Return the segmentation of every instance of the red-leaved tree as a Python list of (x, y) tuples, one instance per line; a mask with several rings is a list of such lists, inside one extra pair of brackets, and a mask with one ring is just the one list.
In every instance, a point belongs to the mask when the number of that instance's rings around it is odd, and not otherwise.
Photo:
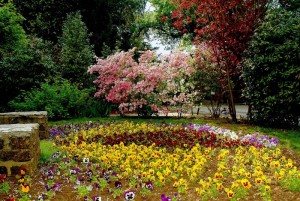
[(232, 87), (232, 78), (238, 74), (239, 70), (238, 66), (241, 60), (242, 55), (247, 46), (249, 41), (254, 33), (254, 29), (259, 23), (264, 15), (267, 6), (268, 0), (170, 0), (176, 7), (169, 16), (162, 16), (162, 21), (172, 23), (172, 25), (183, 33), (193, 33), (196, 45), (204, 41), (209, 45), (213, 55), (216, 59), (216, 64), (218, 68), (223, 69), (225, 79), (222, 83), (227, 90), (228, 94), (228, 105), (233, 122), (236, 121), (236, 113)]

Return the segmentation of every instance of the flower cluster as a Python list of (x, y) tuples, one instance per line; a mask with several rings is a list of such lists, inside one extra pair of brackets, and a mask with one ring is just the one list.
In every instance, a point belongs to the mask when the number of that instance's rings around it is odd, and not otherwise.
[[(124, 122), (120, 123), (99, 124), (99, 127), (86, 130), (80, 130), (62, 138), (57, 136), (56, 142), (69, 159), (80, 161), (84, 166), (77, 170), (73, 168), (70, 174), (70, 181), (75, 183), (78, 189), (91, 187), (91, 192), (85, 190), (82, 194), (91, 194), (92, 190), (97, 188), (97, 192), (104, 193), (105, 189), (112, 193), (112, 197), (124, 196), (125, 200), (132, 200), (144, 197), (166, 186), (172, 186), (177, 196), (173, 198), (161, 194), (161, 200), (177, 200), (184, 199), (189, 194), (194, 192), (204, 200), (215, 199), (225, 194), (229, 199), (238, 200), (247, 197), (252, 190), (258, 192), (263, 200), (271, 200), (271, 184), (274, 179), (282, 186), (290, 188), (289, 180), (284, 178), (299, 178), (300, 173), (295, 166), (295, 162), (284, 157), (280, 148), (273, 149), (258, 146), (253, 141), (252, 145), (240, 143), (230, 148), (215, 148), (204, 143), (200, 144), (197, 136), (204, 133), (213, 134), (205, 137), (226, 140), (230, 142), (237, 140), (240, 136), (231, 131), (207, 125), (187, 124), (180, 125), (158, 124)], [(170, 141), (168, 136), (172, 136), (177, 140), (182, 135), (186, 143), (181, 146), (167, 146)], [(151, 139), (151, 135), (156, 136), (152, 138), (163, 142), (156, 144)], [(196, 142), (188, 143), (190, 135)], [(144, 143), (145, 139), (153, 144)], [(84, 176), (88, 171), (90, 176)], [(67, 167), (72, 168), (74, 164)], [(204, 142), (210, 141), (207, 138)]]
[[(39, 191), (38, 200), (56, 199), (65, 189), (69, 189), (82, 200), (91, 201), (112, 199), (133, 200), (146, 200), (150, 199), (166, 201), (173, 200), (193, 200), (197, 199), (206, 200), (220, 199), (241, 200), (253, 195), (258, 195), (264, 200), (271, 200), (271, 192), (275, 185), (279, 185), (288, 190), (297, 190), (300, 186), (300, 172), (297, 168), (297, 162), (287, 158), (279, 147), (260, 146), (255, 142), (240, 140), (243, 136), (232, 131), (207, 125), (189, 124), (167, 124), (135, 123), (127, 122), (101, 124), (91, 122), (81, 125), (67, 125), (53, 130), (53, 136), (55, 140), (56, 148), (60, 150), (52, 155), (48, 164), (42, 168), (39, 184), (44, 186), (44, 192)], [(263, 136), (263, 140), (272, 140)], [(257, 141), (259, 141), (260, 136), (257, 134)], [(22, 191), (26, 191), (25, 184)], [(30, 190), (26, 195), (31, 194)], [(62, 128), (66, 129), (64, 133)]]
[(274, 147), (278, 145), (279, 143), (278, 139), (269, 137), (270, 136), (263, 135), (259, 135), (259, 133), (257, 132), (253, 134), (248, 134), (240, 138), (242, 142), (247, 142), (254, 143), (258, 146), (263, 147)]
[[(275, 138), (263, 135), (259, 135), (259, 133), (243, 135), (234, 131), (213, 126), (188, 123), (190, 124), (153, 124), (149, 123), (135, 124), (131, 122), (107, 123), (106, 124), (98, 122), (90, 122), (83, 124), (71, 124), (58, 127), (54, 127), (50, 128), (50, 136), (54, 137), (58, 136), (61, 137), (69, 135), (71, 133), (76, 133), (78, 140), (84, 140), (88, 143), (101, 141), (104, 144), (109, 144), (111, 145), (121, 143), (128, 144), (132, 142), (135, 142), (139, 144), (150, 145), (154, 143), (160, 147), (191, 147), (198, 143), (205, 146), (220, 147), (229, 147), (241, 145), (246, 146), (252, 145), (258, 147), (276, 147), (280, 142)], [(68, 142), (65, 138), (65, 144)]]
[(99, 59), (96, 65), (91, 66), (88, 71), (90, 73), (96, 73), (99, 77), (93, 82), (98, 85), (99, 91), (94, 95), (97, 97), (104, 97), (108, 101), (119, 104), (119, 108), (122, 112), (137, 111), (144, 107), (149, 106), (152, 110), (157, 111), (163, 105), (181, 106), (187, 104), (191, 104), (193, 98), (195, 94), (191, 92), (194, 87), (189, 78), (195, 70), (193, 63), (192, 58), (189, 54), (179, 51), (175, 51), (172, 55), (157, 57), (155, 51), (142, 51), (137, 62), (134, 58), (136, 49), (133, 49), (127, 52), (118, 52), (104, 59)]

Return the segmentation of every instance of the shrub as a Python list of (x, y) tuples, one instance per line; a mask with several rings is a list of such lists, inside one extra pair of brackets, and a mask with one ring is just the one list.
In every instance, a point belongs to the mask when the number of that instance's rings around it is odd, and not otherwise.
[[(75, 85), (71, 84), (65, 80), (59, 80), (61, 81), (56, 81), (52, 84), (48, 82), (41, 85), (40, 89), (36, 88), (31, 90), (32, 91), (24, 92), (18, 96), (12, 101), (10, 103), (11, 107), (18, 111), (39, 110), (47, 110), (49, 118), (53, 120), (70, 118), (74, 117), (93, 116), (99, 116), (105, 114), (98, 113), (90, 107), (97, 103), (89, 95), (88, 90), (81, 90)], [(99, 109), (98, 112), (102, 112)]]
[(299, 126), (300, 110), (300, 56), (299, 52), (300, 46), (300, 15), (299, 10), (294, 12), (281, 9), (277, 9), (269, 12), (263, 24), (257, 29), (246, 55), (243, 64), (243, 73), (246, 86), (244, 92), (247, 102), (252, 107), (249, 116), (253, 122), (270, 126), (282, 127)]
[(97, 79), (93, 83), (97, 84), (98, 90), (95, 94), (96, 97), (102, 97), (113, 104), (118, 104), (121, 113), (131, 112), (134, 111), (143, 116), (149, 116), (161, 109), (167, 106), (175, 106), (180, 108), (190, 106), (194, 97), (193, 90), (194, 86), (190, 79), (191, 75), (195, 72), (193, 60), (190, 55), (181, 51), (174, 51), (171, 55), (165, 56), (156, 56), (155, 51), (148, 50), (141, 52), (139, 58), (135, 59), (136, 55), (135, 48), (125, 52), (118, 52), (109, 56), (105, 59), (98, 59), (97, 64), (90, 67), (89, 72), (97, 75)]
[[(55, 53), (54, 48), (52, 43), (43, 40), (39, 38), (33, 37), (28, 37), (28, 44), (24, 48), (20, 49), (16, 52), (7, 53), (1, 61), (0, 69), (1, 73), (0, 85), (1, 97), (0, 103), (0, 107), (6, 107), (9, 101), (19, 95), (21, 90), (28, 91), (34, 87), (36, 88), (47, 79), (53, 79), (58, 73), (57, 68), (57, 64), (55, 60)], [(5, 109), (9, 111), (9, 108)]]

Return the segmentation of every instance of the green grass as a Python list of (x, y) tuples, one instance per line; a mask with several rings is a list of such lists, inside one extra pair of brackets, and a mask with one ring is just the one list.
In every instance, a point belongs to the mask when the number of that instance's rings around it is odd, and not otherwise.
[(275, 137), (279, 140), (281, 145), (284, 147), (289, 148), (294, 150), (300, 154), (300, 130), (275, 129), (239, 123), (231, 123), (227, 120), (223, 119), (219, 119), (215, 120), (216, 119), (200, 118), (183, 118), (169, 117), (165, 118), (161, 117), (157, 118), (146, 118), (130, 117), (126, 117), (122, 118), (118, 116), (113, 117), (99, 118), (82, 118), (66, 120), (53, 122), (49, 122), (50, 126), (57, 126), (72, 123), (82, 123), (90, 121), (110, 122), (113, 121), (125, 121), (123, 120), (132, 121), (138, 123), (144, 122), (159, 123), (165, 122), (166, 123), (187, 123), (192, 122), (190, 123), (205, 124), (214, 125), (219, 127), (226, 128), (233, 130), (237, 132), (241, 131), (245, 134), (251, 133), (258, 132), (262, 134), (270, 136)]
[(53, 144), (53, 142), (49, 140), (41, 140), (40, 143), (41, 153), (40, 158), (40, 162), (45, 162), (49, 161), (49, 160), (53, 153), (54, 153), (59, 150), (52, 146)]

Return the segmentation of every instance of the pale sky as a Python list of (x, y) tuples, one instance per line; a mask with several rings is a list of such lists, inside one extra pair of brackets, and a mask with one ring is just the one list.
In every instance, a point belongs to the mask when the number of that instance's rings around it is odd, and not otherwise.
[[(150, 34), (150, 36), (149, 40), (145, 39), (145, 41), (150, 43), (152, 46), (153, 48), (158, 47), (157, 52), (157, 54), (164, 54), (162, 55), (170, 54), (171, 50), (167, 50), (165, 49), (166, 47), (162, 44), (160, 40), (156, 38), (155, 37), (154, 35)], [(154, 11), (156, 9), (150, 4), (152, 3), (147, 2), (145, 11), (148, 12)]]

